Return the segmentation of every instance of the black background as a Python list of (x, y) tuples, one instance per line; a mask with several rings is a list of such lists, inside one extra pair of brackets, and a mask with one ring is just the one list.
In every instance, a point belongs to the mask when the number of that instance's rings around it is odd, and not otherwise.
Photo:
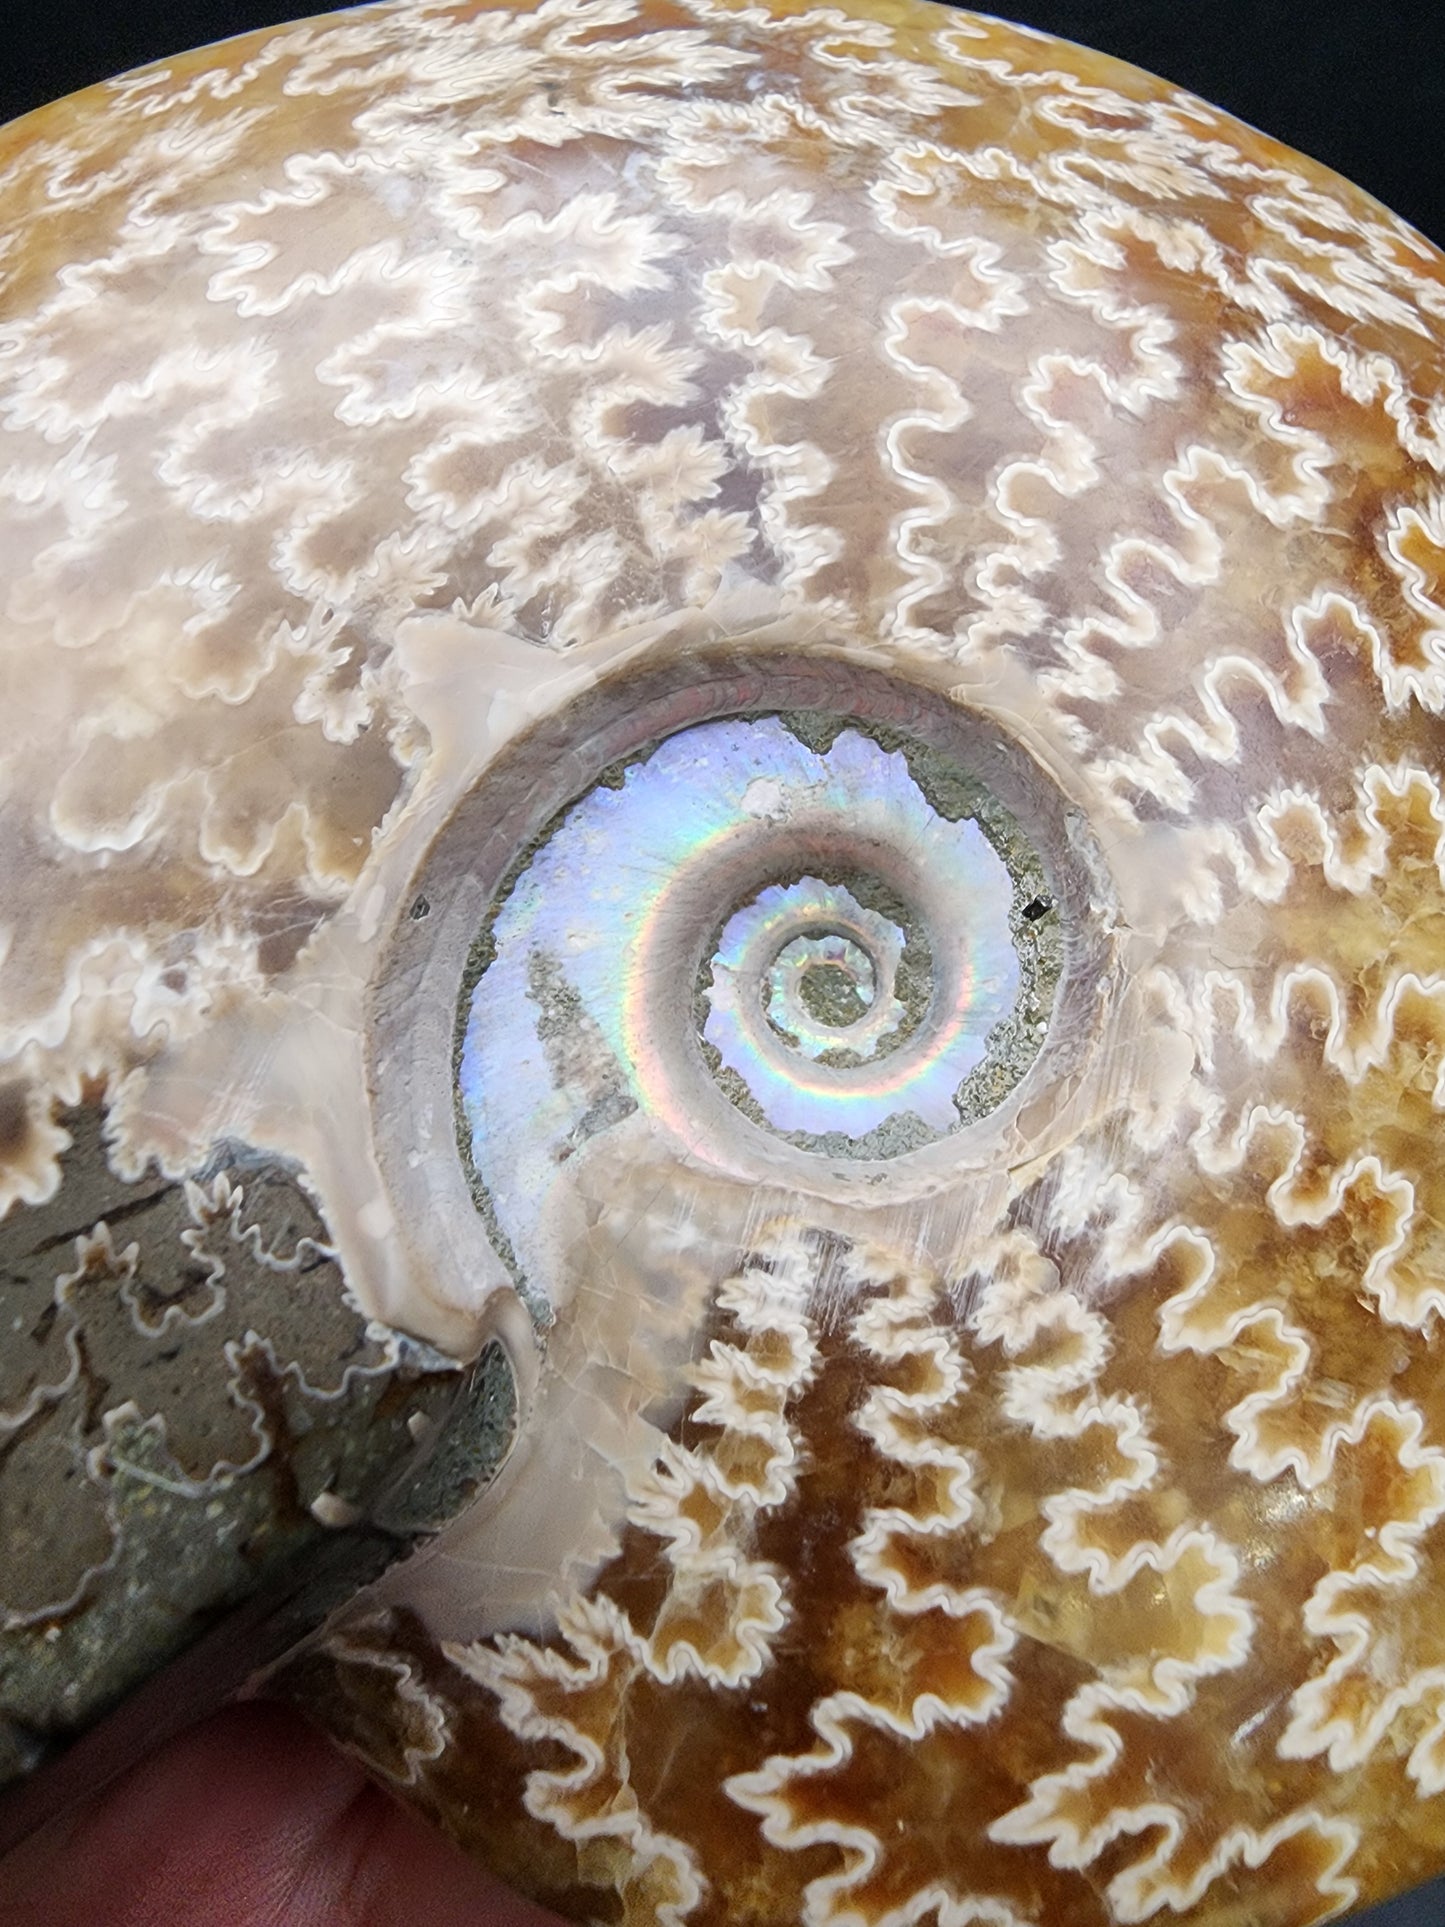
[[(1445, 0), (1209, 0), (1016, 0), (1006, 11), (1031, 26), (1106, 50), (1186, 87), (1355, 180), (1441, 245), (1445, 245)], [(306, 10), (305, 0), (132, 0), (117, 6), (94, 0), (31, 0), (24, 29), (9, 24), (0, 39), (0, 122), (109, 75), (194, 45), (284, 21)], [(1357, 1927), (1445, 1927), (1444, 1880), (1358, 1918)]]
[[(1445, 0), (1139, 0), (1017, 0), (1000, 11), (1040, 29), (1104, 49), (1192, 90), (1352, 178), (1445, 247)], [(101, 78), (190, 46), (283, 21), (308, 10), (302, 0), (40, 0), (14, 10), (0, 40), (0, 121)]]

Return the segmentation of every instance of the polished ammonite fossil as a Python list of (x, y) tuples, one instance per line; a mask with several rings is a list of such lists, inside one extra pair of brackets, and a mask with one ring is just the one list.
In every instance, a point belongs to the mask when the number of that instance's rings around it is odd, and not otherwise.
[(1445, 1158), (1445, 494), (1445, 260), (1358, 191), (1162, 82), (1015, 27), (906, 0), (818, 8), (708, 0), (396, 1), (247, 38), (131, 75), (0, 131), (0, 1761), (16, 1784), (227, 1607), (269, 1590), (303, 1620), (354, 1594), (269, 1676), (508, 1879), (576, 1918), (700, 1927), (1091, 1927), (1151, 1920), (1306, 1927), (1424, 1877), (1445, 1863)]

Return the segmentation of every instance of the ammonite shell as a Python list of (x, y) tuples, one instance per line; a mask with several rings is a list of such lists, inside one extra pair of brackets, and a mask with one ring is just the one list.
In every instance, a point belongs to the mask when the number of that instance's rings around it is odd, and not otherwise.
[(257, 1585), (320, 1608), (371, 1581), (271, 1677), (516, 1884), (576, 1918), (696, 1927), (1089, 1927), (1154, 1920), (1305, 1927), (1424, 1877), (1445, 1861), (1445, 1404), (1437, 1331), (1445, 1299), (1445, 812), (1440, 773), (1445, 682), (1445, 260), (1359, 192), (1164, 83), (1017, 28), (921, 4), (394, 0), (146, 69), (0, 132), (0, 905), (0, 1308), (0, 1745), (17, 1775)]

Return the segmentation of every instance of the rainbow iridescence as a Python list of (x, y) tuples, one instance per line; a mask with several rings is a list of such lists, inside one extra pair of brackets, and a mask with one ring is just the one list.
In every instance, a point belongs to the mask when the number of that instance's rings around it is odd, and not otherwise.
[[(472, 1160), (498, 1224), (525, 1269), (526, 1225), (561, 1161), (639, 1112), (679, 1137), (691, 1109), (678, 1081), (692, 1069), (726, 1099), (732, 1131), (773, 1133), (824, 1155), (890, 1155), (959, 1128), (959, 1093), (1019, 996), (1020, 966), (1009, 923), (1015, 888), (1002, 858), (976, 822), (940, 816), (912, 776), (905, 753), (844, 726), (825, 750), (811, 747), (776, 717), (712, 721), (678, 733), (576, 802), (505, 887), (489, 926), (489, 953), (466, 1008), (459, 1076)], [(686, 1134), (691, 1155), (710, 1155), (694, 1129)]]
[[(908, 1014), (906, 1005), (892, 993), (905, 935), (889, 920), (856, 904), (844, 889), (806, 877), (789, 890), (774, 884), (730, 920), (713, 963), (713, 1005), (717, 1008), (717, 987), (724, 969), (735, 970), (753, 935), (752, 922), (759, 915), (770, 917), (801, 895), (805, 910), (813, 893), (828, 893), (827, 924), (822, 934), (802, 934), (782, 941), (767, 972), (765, 1005), (768, 1023), (795, 1048), (813, 1059), (844, 1050), (866, 1058), (892, 1046)], [(828, 1009), (824, 1001), (830, 994), (837, 1009)], [(716, 1035), (708, 1036), (727, 1058)]]

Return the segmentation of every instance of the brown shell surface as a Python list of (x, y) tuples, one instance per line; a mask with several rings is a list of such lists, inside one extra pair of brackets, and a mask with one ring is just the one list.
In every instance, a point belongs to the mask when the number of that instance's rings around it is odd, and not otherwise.
[[(78, 1111), (116, 1185), (193, 1181), (233, 1141), (297, 1176), (312, 1242), (369, 1329), (369, 1371), (397, 1329), (463, 1357), (500, 1334), (521, 1393), (518, 1449), (490, 1495), (350, 1610), (282, 1679), (367, 1760), (516, 1884), (576, 1918), (707, 1927), (1081, 1927), (1176, 1918), (1197, 1927), (1300, 1927), (1344, 1914), (1445, 1865), (1445, 1158), (1445, 806), (1441, 776), (1445, 665), (1445, 260), (1362, 193), (1165, 83), (1018, 28), (905, 0), (813, 8), (706, 0), (403, 0), (236, 41), (129, 76), (0, 131), (0, 1207), (79, 1237), (27, 1277), (0, 1373), (0, 1524), (24, 1510), (39, 1424), (77, 1380), (86, 1317), (145, 1323), (132, 1261), (69, 1189)], [(555, 1272), (534, 1331), (464, 1189), (448, 1105), (399, 1154), (392, 1121), (409, 1085), (372, 1032), (406, 1027), (397, 958), (433, 939), (416, 884), (468, 798), (535, 731), (626, 689), (811, 663), (845, 707), (850, 676), (897, 678), (1014, 745), (1096, 853), (1097, 997), (968, 1157), (893, 1167), (878, 1195), (718, 1167), (641, 1115), (559, 1167)], [(198, 1477), (265, 1450), (261, 1420), (195, 1447)], [(110, 1507), (104, 1374), (79, 1467)], [(202, 1312), (163, 1297), (149, 1323), (191, 1333)], [(223, 1240), (229, 1190), (185, 1195)], [(76, 1556), (76, 1598), (103, 1578), (106, 1545)], [(125, 1424), (176, 1442), (137, 1393)], [(448, 1022), (418, 1035), (450, 1076)]]

